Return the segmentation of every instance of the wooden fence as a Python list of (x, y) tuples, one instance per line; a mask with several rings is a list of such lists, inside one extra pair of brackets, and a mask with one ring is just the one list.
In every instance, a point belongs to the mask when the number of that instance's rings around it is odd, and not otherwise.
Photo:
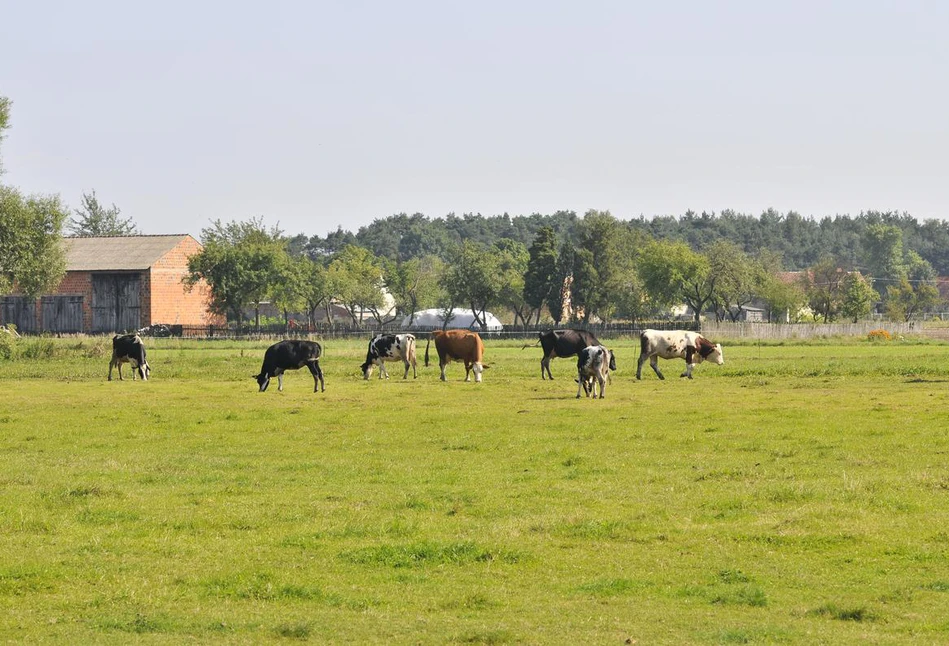
[(794, 339), (805, 339), (847, 336), (865, 336), (872, 330), (885, 330), (892, 336), (922, 334), (922, 324), (918, 322), (899, 322), (869, 321), (871, 322), (822, 324), (818, 323), (774, 324), (759, 322), (705, 322), (702, 326), (702, 333), (709, 338), (771, 340)]

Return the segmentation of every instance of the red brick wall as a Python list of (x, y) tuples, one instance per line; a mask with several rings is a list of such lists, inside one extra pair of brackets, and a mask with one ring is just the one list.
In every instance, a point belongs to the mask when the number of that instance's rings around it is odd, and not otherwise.
[(145, 275), (143, 282), (142, 309), (143, 326), (157, 323), (189, 325), (203, 325), (222, 322), (208, 312), (209, 289), (203, 280), (187, 293), (181, 280), (187, 275), (187, 263), (190, 256), (201, 251), (202, 247), (194, 238), (187, 237), (173, 249), (160, 258)]

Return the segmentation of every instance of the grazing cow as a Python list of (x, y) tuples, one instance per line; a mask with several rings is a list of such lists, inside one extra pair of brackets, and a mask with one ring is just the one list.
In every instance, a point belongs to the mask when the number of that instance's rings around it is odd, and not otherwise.
[(413, 371), (413, 376), (417, 379), (416, 358), (416, 337), (411, 334), (379, 334), (370, 340), (366, 360), (361, 368), (366, 380), (370, 378), (374, 365), (379, 365), (379, 378), (389, 378), (385, 365), (385, 361), (403, 361), (405, 369), (403, 379), (407, 379), (410, 364)]
[(254, 376), (259, 386), (259, 393), (266, 390), (272, 377), (276, 376), (278, 380), (278, 390), (282, 392), (282, 375), (287, 370), (295, 370), (307, 366), (314, 378), (314, 393), (320, 390), (325, 391), (324, 377), (319, 362), (322, 352), (320, 344), (314, 341), (300, 340), (283, 340), (271, 346), (266, 350), (260, 374)]
[(581, 390), (585, 391), (588, 398), (592, 390), (593, 399), (597, 398), (597, 385), (599, 385), (599, 399), (605, 398), (605, 385), (609, 378), (610, 370), (616, 371), (615, 357), (612, 351), (601, 345), (594, 345), (581, 349), (578, 355), (577, 367), (578, 371), (578, 384), (577, 399), (581, 396)]
[(550, 330), (540, 333), (539, 340), (543, 350), (543, 357), (541, 361), (541, 371), (542, 379), (553, 378), (549, 367), (551, 359), (558, 357), (567, 358), (576, 355), (585, 347), (599, 345), (598, 341), (594, 334), (585, 330), (567, 329), (563, 330)]
[(637, 373), (637, 379), (641, 379), (641, 371), (644, 363), (648, 359), (652, 368), (660, 379), (665, 379), (658, 367), (658, 357), (666, 359), (683, 358), (686, 362), (686, 369), (680, 376), (692, 379), (692, 370), (695, 364), (708, 360), (722, 366), (724, 362), (721, 344), (714, 344), (697, 332), (685, 331), (663, 331), (646, 329), (641, 334), (641, 353), (638, 360)]
[(429, 346), (433, 338), (438, 355), (442, 381), (447, 381), (445, 373), (446, 366), (453, 360), (464, 361), (466, 373), (465, 381), (469, 381), (471, 370), (475, 375), (475, 382), (481, 382), (483, 370), (489, 368), (483, 364), (484, 346), (481, 337), (475, 332), (458, 329), (432, 332), (426, 345), (425, 366), (429, 366)]
[(117, 367), (120, 380), (124, 380), (122, 374), (122, 363), (130, 363), (133, 370), (131, 379), (135, 380), (136, 372), (144, 380), (148, 379), (150, 368), (146, 359), (146, 350), (141, 338), (136, 334), (126, 334), (124, 335), (115, 335), (112, 340), (113, 351), (109, 366), (108, 380), (111, 381), (113, 367)]

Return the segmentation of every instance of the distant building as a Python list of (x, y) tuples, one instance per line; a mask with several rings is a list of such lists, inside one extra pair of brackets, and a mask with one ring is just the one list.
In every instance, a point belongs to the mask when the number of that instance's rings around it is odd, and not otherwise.
[(66, 274), (57, 289), (35, 300), (16, 294), (0, 297), (0, 323), (14, 323), (22, 332), (110, 333), (136, 330), (154, 324), (197, 326), (220, 321), (208, 311), (208, 287), (201, 282), (187, 293), (181, 280), (187, 275), (188, 258), (202, 250), (200, 243), (189, 234), (166, 235), (65, 238)]

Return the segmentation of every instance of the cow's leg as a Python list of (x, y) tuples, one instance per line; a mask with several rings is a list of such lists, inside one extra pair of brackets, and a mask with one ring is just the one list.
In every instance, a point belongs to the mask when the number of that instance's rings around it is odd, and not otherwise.
[[(541, 360), (541, 369), (542, 379), (546, 379), (548, 375), (550, 379), (553, 380), (553, 378), (549, 368), (550, 362), (552, 358), (550, 355), (545, 355)], [(547, 375), (545, 377), (545, 370)]]
[[(318, 361), (311, 361), (307, 365), (314, 379), (314, 392), (318, 392), (318, 388), (323, 382), (323, 375), (319, 365)], [(325, 392), (325, 387), (323, 389)]]
[(385, 367), (385, 361), (379, 360), (379, 379), (388, 379), (389, 376)]
[(407, 377), (409, 370), (410, 366), (410, 362), (405, 358), (403, 358), (404, 367), (404, 371), (403, 380), (407, 379)]
[(638, 360), (636, 376), (637, 380), (641, 380), (642, 368), (644, 364), (648, 359), (648, 355), (642, 352)]
[(440, 380), (443, 381), (447, 381), (446, 373), (446, 369), (447, 363), (440, 361), (439, 365), (440, 367)]
[(113, 358), (110, 362), (109, 367), (109, 371), (107, 380), (110, 381), (112, 380), (112, 374), (113, 368), (115, 364), (115, 361), (114, 356)]
[(650, 365), (660, 380), (664, 380), (664, 376), (660, 370), (658, 366), (658, 354), (650, 358)]
[(470, 380), (470, 375), (472, 367), (472, 364), (467, 360), (464, 361), (464, 362), (466, 374), (465, 378), (465, 382), (469, 382)]
[(118, 360), (117, 365), (117, 369), (119, 377), (119, 380), (124, 380), (124, 378), (122, 372), (122, 368), (123, 362)]
[(686, 364), (686, 370), (679, 377), (686, 377), (692, 380), (692, 369), (694, 365), (694, 361), (695, 349), (690, 346), (686, 348), (686, 354), (685, 358)]
[(602, 400), (605, 396), (605, 392), (606, 378), (601, 374), (597, 374), (597, 380), (599, 384), (599, 398)]
[(413, 378), (417, 380), (417, 369), (416, 360), (414, 356), (414, 354), (411, 362), (413, 373)]
[[(578, 370), (578, 380), (577, 378), (578, 385), (578, 389), (576, 397), (578, 400), (581, 396), (581, 390), (586, 391), (586, 377), (583, 373), (582, 370)], [(586, 396), (589, 396), (588, 392)]]
[(136, 379), (136, 374), (138, 373), (139, 369), (139, 365), (137, 362), (130, 360), (130, 365), (132, 368), (132, 380), (135, 381)]
[(278, 391), (282, 391), (282, 381), (283, 373), (282, 371), (277, 374), (278, 382)]

